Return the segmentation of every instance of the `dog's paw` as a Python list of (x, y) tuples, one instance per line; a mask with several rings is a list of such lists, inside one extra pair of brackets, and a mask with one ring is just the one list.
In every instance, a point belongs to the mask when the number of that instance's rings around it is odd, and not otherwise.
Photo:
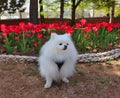
[(44, 88), (50, 88), (51, 86), (51, 84), (46, 84), (45, 83)]
[(63, 78), (62, 81), (66, 83), (69, 83), (69, 80), (67, 78)]

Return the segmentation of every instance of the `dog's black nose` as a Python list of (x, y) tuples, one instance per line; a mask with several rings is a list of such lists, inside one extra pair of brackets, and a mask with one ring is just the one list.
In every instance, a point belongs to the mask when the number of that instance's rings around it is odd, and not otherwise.
[(63, 50), (66, 50), (67, 48), (67, 46), (65, 44)]

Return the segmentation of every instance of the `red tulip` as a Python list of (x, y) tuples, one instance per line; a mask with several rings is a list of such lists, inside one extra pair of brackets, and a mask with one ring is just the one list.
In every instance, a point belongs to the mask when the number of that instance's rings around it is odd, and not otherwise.
[(42, 37), (45, 39), (48, 37), (44, 36)]
[(55, 28), (56, 30), (60, 30), (60, 26), (58, 25), (56, 25)]
[(34, 27), (35, 32), (40, 32), (41, 28), (40, 26), (36, 25)]
[(80, 21), (82, 25), (85, 25), (86, 24), (86, 20), (85, 19), (81, 19)]
[(103, 22), (101, 23), (103, 27), (105, 27), (109, 24), (107, 22)]
[(73, 32), (73, 28), (70, 26), (69, 25), (65, 31), (67, 33), (72, 34)]
[(37, 41), (35, 42), (34, 42), (33, 46), (36, 46), (34, 47), (38, 46), (39, 43)]
[(33, 24), (29, 22), (28, 23), (28, 28), (31, 30), (32, 29), (34, 24)]
[(8, 35), (7, 34), (3, 32), (3, 33), (0, 35), (4, 37)]
[(34, 34), (35, 34), (35, 30), (31, 30), (31, 33)]
[(15, 33), (20, 34), (21, 34), (22, 31), (21, 30), (19, 26), (16, 26), (14, 30)]
[(113, 29), (111, 26), (108, 26), (107, 29), (110, 33)]
[(56, 26), (52, 23), (51, 25), (50, 23), (48, 28), (50, 29), (54, 29), (55, 27)]
[(7, 26), (5, 24), (1, 24), (0, 27), (2, 32), (6, 32), (6, 30)]
[(10, 26), (9, 27), (10, 32), (14, 32), (15, 26), (12, 25)]
[(96, 27), (92, 27), (93, 31), (96, 32), (98, 31), (98, 28)]
[(3, 42), (4, 43), (6, 43), (8, 41), (4, 39)]
[(90, 36), (90, 34), (86, 34), (86, 38), (89, 38)]
[(81, 28), (83, 26), (79, 23), (76, 23), (75, 26), (75, 28)]
[(82, 28), (81, 33), (84, 34), (85, 30), (83, 29)]
[(31, 35), (32, 34), (28, 33), (27, 32), (26, 37), (30, 37)]
[(65, 23), (63, 23), (61, 27), (62, 31), (63, 30), (67, 29), (67, 24)]
[(91, 28), (90, 27), (86, 27), (85, 30), (85, 32), (90, 32), (91, 30)]
[(95, 34), (98, 35), (98, 31), (96, 31)]
[(22, 29), (25, 33), (28, 29), (29, 31), (29, 26), (24, 23), (25, 22), (20, 22), (19, 24), (21, 31)]
[(14, 39), (17, 40), (20, 38), (17, 36), (15, 36)]
[(25, 23), (24, 22), (20, 22), (19, 25), (22, 30), (24, 29), (25, 25)]
[(42, 34), (38, 34), (37, 37), (40, 38), (42, 37)]

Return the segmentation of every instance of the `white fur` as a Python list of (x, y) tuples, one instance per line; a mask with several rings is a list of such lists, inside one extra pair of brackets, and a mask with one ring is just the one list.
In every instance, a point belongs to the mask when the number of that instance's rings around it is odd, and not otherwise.
[[(45, 78), (46, 82), (47, 83), (43, 86), (46, 88), (52, 87), (51, 86), (52, 82), (55, 81), (59, 81), (61, 80), (67, 83), (70, 81), (67, 78), (71, 76), (75, 71), (75, 66), (77, 58), (77, 52), (74, 46), (73, 42), (72, 42), (69, 34), (58, 35), (54, 33), (51, 36), (50, 40), (44, 44), (40, 52), (39, 60), (38, 60), (40, 67), (39, 65), (39, 69), (41, 76)], [(65, 61), (65, 62), (61, 68), (62, 69), (58, 70), (58, 67), (56, 63), (54, 62), (57, 61)], [(66, 45), (67, 47), (67, 48), (65, 51), (64, 49)]]

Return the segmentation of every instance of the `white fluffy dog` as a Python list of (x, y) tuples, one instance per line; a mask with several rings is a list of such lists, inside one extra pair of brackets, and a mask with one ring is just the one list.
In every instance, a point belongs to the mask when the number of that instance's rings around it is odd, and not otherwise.
[(67, 83), (70, 81), (67, 78), (71, 76), (75, 71), (75, 66), (77, 59), (77, 52), (72, 41), (71, 40), (70, 34), (56, 35), (58, 34), (52, 33), (51, 36), (50, 40), (44, 44), (40, 52), (39, 60), (38, 60), (40, 67), (39, 65), (39, 69), (41, 76), (45, 78), (46, 82), (44, 86), (44, 88), (50, 88), (53, 81), (59, 81), (61, 80)]

